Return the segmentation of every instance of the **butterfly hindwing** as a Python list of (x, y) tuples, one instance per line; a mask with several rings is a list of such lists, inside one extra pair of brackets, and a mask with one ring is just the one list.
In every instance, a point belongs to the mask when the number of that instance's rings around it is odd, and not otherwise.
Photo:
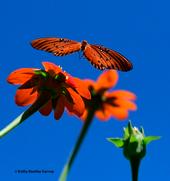
[(36, 49), (46, 51), (52, 53), (56, 56), (62, 56), (76, 52), (81, 50), (81, 43), (71, 40), (64, 38), (38, 38), (40, 39), (33, 40), (31, 43), (32, 47)]

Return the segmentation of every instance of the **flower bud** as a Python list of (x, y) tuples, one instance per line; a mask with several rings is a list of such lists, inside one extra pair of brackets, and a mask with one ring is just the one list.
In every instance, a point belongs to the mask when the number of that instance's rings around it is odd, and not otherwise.
[(144, 133), (142, 128), (142, 131), (139, 131), (139, 129), (135, 127), (132, 127), (131, 123), (129, 121), (127, 128), (124, 128), (124, 141), (123, 152), (126, 158), (130, 160), (130, 159), (134, 158), (138, 158), (140, 159), (144, 157), (146, 153), (146, 145), (144, 139)]
[(131, 122), (129, 121), (128, 125), (125, 129), (124, 127), (124, 134), (123, 138), (108, 138), (108, 141), (112, 142), (116, 147), (123, 148), (123, 152), (125, 157), (129, 160), (136, 159), (140, 160), (141, 159), (145, 156), (146, 152), (146, 145), (152, 141), (156, 140), (160, 138), (159, 136), (149, 136), (145, 137), (144, 132), (144, 130), (141, 126), (140, 130), (137, 128), (132, 126)]

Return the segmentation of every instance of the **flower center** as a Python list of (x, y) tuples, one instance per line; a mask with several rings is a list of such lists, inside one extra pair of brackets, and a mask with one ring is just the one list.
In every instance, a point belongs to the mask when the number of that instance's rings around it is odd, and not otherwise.
[(38, 92), (43, 93), (41, 92), (45, 92), (44, 91), (51, 95), (52, 98), (56, 98), (57, 97), (61, 94), (66, 94), (65, 88), (66, 86), (65, 82), (67, 78), (62, 72), (60, 72), (54, 76), (53, 77), (50, 73), (43, 71), (45, 70), (43, 70), (36, 71), (36, 74), (39, 75)]

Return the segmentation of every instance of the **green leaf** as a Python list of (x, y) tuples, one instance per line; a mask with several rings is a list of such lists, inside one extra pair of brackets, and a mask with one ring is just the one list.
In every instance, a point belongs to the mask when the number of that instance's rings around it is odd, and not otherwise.
[(148, 136), (144, 138), (144, 142), (146, 145), (155, 140), (157, 140), (161, 138), (160, 136)]
[(108, 141), (112, 143), (117, 147), (120, 148), (124, 146), (124, 142), (122, 138), (107, 138)]

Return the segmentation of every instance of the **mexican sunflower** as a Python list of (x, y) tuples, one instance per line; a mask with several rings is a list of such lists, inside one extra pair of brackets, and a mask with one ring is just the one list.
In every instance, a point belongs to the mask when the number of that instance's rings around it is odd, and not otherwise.
[(128, 111), (135, 111), (137, 108), (136, 104), (132, 101), (135, 101), (136, 97), (134, 93), (124, 90), (116, 90), (109, 92), (108, 90), (115, 86), (118, 80), (118, 75), (116, 71), (112, 70), (108, 70), (108, 71), (103, 72), (99, 77), (96, 82), (91, 80), (84, 80), (84, 84), (89, 87), (89, 89), (91, 93), (91, 100), (87, 100), (86, 103), (86, 108), (82, 116), (82, 120), (86, 120), (88, 112), (95, 109), (95, 116), (100, 120), (104, 121), (108, 120), (112, 117), (113, 117), (119, 120), (123, 120), (127, 118), (128, 116)]
[(40, 113), (45, 116), (49, 115), (52, 110), (54, 110), (54, 116), (57, 121), (62, 115), (66, 106), (67, 111), (80, 117), (83, 114), (85, 107), (82, 97), (86, 99), (90, 99), (91, 95), (88, 89), (80, 79), (73, 77), (64, 71), (58, 66), (52, 63), (48, 62), (42, 62), (45, 70), (33, 68), (24, 68), (18, 69), (13, 72), (8, 76), (7, 81), (11, 84), (18, 85), (22, 85), (17, 89), (15, 97), (15, 101), (18, 106), (26, 106), (32, 104), (34, 104), (37, 99), (41, 96), (42, 100), (46, 99), (46, 104), (42, 105), (42, 106), (39, 110)]

